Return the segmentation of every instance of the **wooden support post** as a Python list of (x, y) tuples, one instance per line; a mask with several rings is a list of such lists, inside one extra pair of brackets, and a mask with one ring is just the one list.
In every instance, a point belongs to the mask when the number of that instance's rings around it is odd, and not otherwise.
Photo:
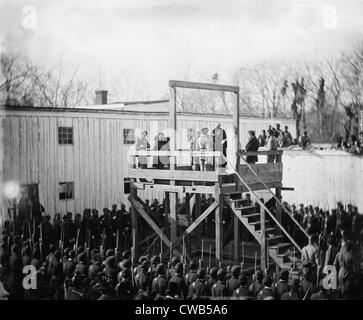
[(169, 195), (170, 216), (171, 220), (171, 239), (172, 243), (176, 240), (177, 236), (177, 223), (176, 204), (176, 193), (174, 192), (170, 192)]
[(216, 209), (215, 212), (215, 239), (216, 253), (216, 257), (217, 263), (218, 263), (222, 262), (223, 254), (223, 214), (222, 216), (223, 210), (223, 195), (220, 194), (219, 190), (218, 190), (215, 195), (215, 199), (218, 199), (219, 205)]
[[(192, 220), (191, 217), (190, 198), (191, 193), (186, 193), (185, 202), (185, 211), (187, 216), (188, 224), (189, 226)], [(189, 248), (191, 250), (195, 249), (195, 245), (194, 247), (192, 240), (191, 242), (191, 238), (190, 236), (186, 238), (186, 242), (187, 248)], [(193, 249), (192, 247), (193, 244)]]
[(164, 217), (165, 229), (167, 233), (170, 229), (169, 223), (170, 207), (170, 198), (169, 196), (170, 194), (167, 190), (164, 194), (165, 200), (165, 204), (164, 213), (165, 215)]
[[(233, 110), (233, 121), (234, 135), (234, 139), (235, 143), (234, 144), (236, 155), (236, 171), (239, 172), (240, 162), (240, 157), (238, 152), (240, 147), (240, 137), (239, 130), (240, 132), (239, 117), (239, 92), (240, 91), (236, 92), (236, 106)], [(236, 179), (236, 187), (239, 188), (241, 183), (240, 179)]]
[(239, 225), (239, 221), (238, 217), (234, 214), (233, 215), (234, 233), (234, 242), (233, 240), (234, 246), (234, 259), (235, 263), (238, 263), (239, 255), (240, 240), (240, 236), (239, 229), (240, 231)]
[[(276, 217), (280, 224), (282, 223), (282, 210), (281, 206), (277, 201), (276, 204)], [(281, 195), (281, 188), (276, 188), (276, 196), (277, 198), (280, 202), (281, 203), (282, 196)], [(280, 234), (283, 232), (279, 229), (280, 230)]]
[[(135, 207), (131, 203), (131, 211), (132, 233), (132, 237), (133, 257), (136, 258), (138, 257), (138, 225), (137, 212)], [(135, 188), (131, 188), (130, 192), (131, 196), (133, 196), (135, 199), (137, 196), (137, 189)]]
[(264, 271), (266, 268), (266, 237), (265, 218), (265, 211), (263, 207), (261, 206), (260, 210), (260, 214), (261, 232), (261, 269), (264, 273)]
[[(195, 194), (195, 215), (194, 219), (196, 220), (201, 214), (201, 195), (202, 194), (199, 193)], [(202, 225), (200, 225), (196, 230), (195, 235), (195, 239), (199, 244), (199, 239), (201, 238), (202, 234)]]

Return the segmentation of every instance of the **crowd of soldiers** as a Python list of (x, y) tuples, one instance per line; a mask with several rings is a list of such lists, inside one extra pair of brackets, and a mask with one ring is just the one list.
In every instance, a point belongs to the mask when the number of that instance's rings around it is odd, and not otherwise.
[[(284, 269), (276, 275), (256, 268), (253, 275), (242, 272), (243, 265), (227, 266), (220, 262), (218, 266), (206, 266), (200, 261), (186, 261), (186, 257), (174, 256), (166, 257), (158, 254), (142, 256), (136, 261), (131, 251), (131, 218), (124, 205), (118, 210), (115, 204), (111, 210), (105, 208), (102, 216), (98, 216), (97, 210), (86, 209), (82, 216), (78, 213), (72, 220), (72, 214), (68, 212), (65, 216), (56, 215), (52, 224), (49, 217), (44, 215), (41, 222), (31, 218), (6, 222), (1, 234), (0, 259), (0, 299), (53, 300), (101, 300), (114, 299), (118, 300), (213, 299), (227, 298), (236, 299), (279, 299), (283, 300), (359, 298), (361, 289), (359, 268), (362, 231), (362, 220), (356, 207), (349, 205), (345, 208), (341, 203), (329, 212), (310, 206), (297, 208), (284, 203), (285, 214), (288, 210), (309, 234), (309, 242), (303, 248), (301, 273), (293, 279), (290, 270)], [(325, 276), (322, 268), (327, 265), (336, 266), (339, 290), (328, 289), (322, 283)], [(24, 287), (23, 280), (26, 275), (23, 271), (23, 266), (34, 266), (36, 273), (36, 289)], [(162, 205), (155, 202), (146, 204), (154, 214), (162, 214)], [(282, 223), (297, 239), (299, 230), (285, 219)]]

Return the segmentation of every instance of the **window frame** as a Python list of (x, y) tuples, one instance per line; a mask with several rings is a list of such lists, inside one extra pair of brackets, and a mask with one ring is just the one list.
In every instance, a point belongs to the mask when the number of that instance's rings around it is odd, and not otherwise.
[(73, 127), (65, 126), (58, 126), (58, 144), (61, 145), (73, 145), (74, 143), (74, 138), (73, 140), (74, 134)]
[[(136, 143), (135, 130), (134, 128), (123, 128), (123, 144), (126, 145), (132, 145)], [(132, 139), (128, 138), (130, 137), (130, 132), (132, 132)]]
[[(74, 187), (74, 181), (66, 181), (62, 182), (59, 182), (58, 186), (59, 188), (59, 193), (58, 191), (59, 199), (60, 201), (65, 200), (71, 200), (75, 199), (75, 197), (74, 192), (75, 194)], [(61, 185), (65, 185), (65, 190), (63, 193), (62, 190), (63, 186)], [(61, 195), (64, 194), (64, 196), (62, 199)], [(72, 194), (71, 195), (71, 196), (68, 195)], [(70, 187), (71, 185), (71, 189)]]

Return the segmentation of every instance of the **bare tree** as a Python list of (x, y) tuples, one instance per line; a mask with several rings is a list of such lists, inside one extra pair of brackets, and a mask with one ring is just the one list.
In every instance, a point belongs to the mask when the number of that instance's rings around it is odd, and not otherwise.
[(2, 80), (0, 84), (1, 100), (2, 104), (17, 106), (22, 105), (42, 107), (61, 108), (72, 108), (81, 104), (85, 101), (87, 90), (87, 83), (77, 80), (78, 67), (67, 77), (65, 72), (66, 68), (62, 65), (57, 69), (47, 70), (32, 63), (29, 59), (11, 54), (7, 54), (3, 53), (1, 57), (1, 64)]

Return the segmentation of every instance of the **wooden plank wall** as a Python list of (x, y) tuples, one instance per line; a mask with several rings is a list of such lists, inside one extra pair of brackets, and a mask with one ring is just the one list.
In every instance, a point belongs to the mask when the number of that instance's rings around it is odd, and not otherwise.
[[(20, 184), (39, 184), (39, 194), (41, 202), (52, 217), (56, 212), (64, 213), (68, 211), (75, 213), (81, 212), (86, 208), (96, 208), (101, 212), (104, 207), (110, 207), (115, 202), (119, 207), (122, 201), (128, 204), (127, 197), (124, 193), (124, 179), (128, 173), (127, 152), (132, 146), (123, 144), (123, 128), (134, 128), (138, 137), (143, 129), (148, 131), (151, 148), (154, 144), (153, 140), (159, 131), (168, 132), (168, 117), (147, 114), (127, 115), (103, 113), (59, 112), (32, 112), (20, 111), (9, 111), (2, 122), (3, 144), (3, 169), (1, 181), (15, 180)], [(228, 137), (233, 137), (232, 130), (232, 119), (225, 117), (215, 117), (199, 115), (179, 115), (178, 120), (177, 144), (182, 148), (189, 148), (186, 137), (188, 128), (200, 129), (205, 126), (212, 130), (218, 121), (222, 122), (222, 127), (226, 129)], [(246, 145), (247, 130), (256, 130), (257, 135), (271, 123), (270, 119), (246, 118), (241, 118), (241, 145)], [(73, 145), (58, 145), (58, 126), (73, 126)], [(59, 182), (73, 181), (75, 186), (74, 199), (66, 200), (59, 200)], [(145, 198), (162, 200), (162, 193), (155, 191), (139, 191), (140, 197)], [(274, 121), (289, 126), (294, 135), (294, 122), (290, 119)], [(234, 159), (233, 141), (229, 141), (228, 157)], [(2, 198), (1, 214), (5, 214), (7, 202)]]
[(283, 200), (297, 204), (302, 203), (322, 206), (328, 208), (334, 208), (338, 200), (344, 203), (351, 203), (357, 205), (362, 213), (363, 207), (363, 158), (355, 156), (345, 152), (339, 151), (316, 151), (312, 152), (306, 151), (285, 151), (282, 158), (283, 164), (283, 185), (286, 187), (294, 187), (295, 191), (282, 191)]

